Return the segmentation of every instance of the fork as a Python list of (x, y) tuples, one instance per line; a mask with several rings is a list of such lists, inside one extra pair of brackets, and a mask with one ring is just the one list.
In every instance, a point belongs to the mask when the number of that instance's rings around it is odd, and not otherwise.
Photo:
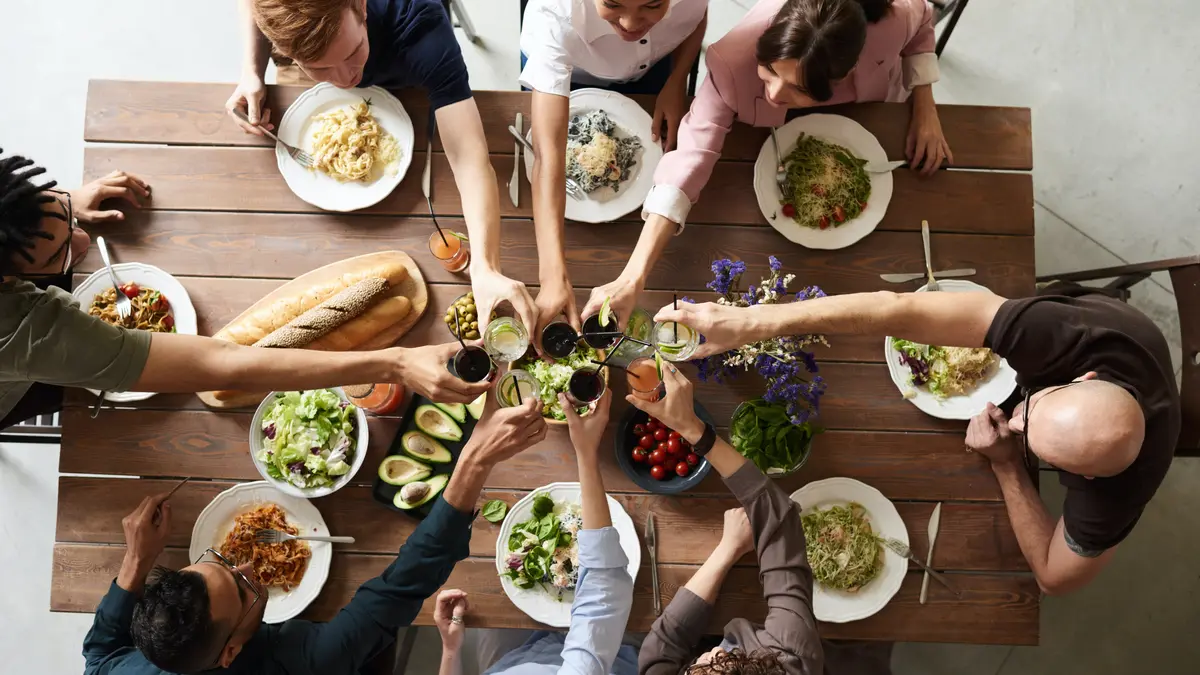
[[(314, 160), (311, 155), (301, 150), (282, 141), (279, 137), (269, 130), (263, 127), (259, 126), (257, 127), (272, 139), (284, 147), (289, 156), (295, 161), (305, 168), (311, 168), (314, 164)], [(238, 118), (252, 125), (245, 113), (239, 108), (234, 108), (233, 111)]]
[[(584, 200), (584, 192), (579, 184), (570, 177), (566, 177), (565, 182), (565, 188), (568, 195), (577, 200)], [(513, 125), (509, 125), (508, 130), (513, 137), (523, 146), (528, 153), (534, 153), (534, 146), (526, 139), (524, 135), (517, 131)]]
[(256, 543), (265, 544), (277, 544), (293, 540), (312, 541), (332, 543), (339, 543), (350, 544), (355, 543), (355, 537), (335, 536), (299, 536), (273, 529), (264, 529), (255, 532), (255, 539)]
[(116, 294), (116, 305), (118, 315), (123, 322), (131, 316), (132, 312), (132, 303), (129, 297), (127, 297), (121, 289), (119, 282), (112, 267), (108, 249), (105, 240), (103, 236), (99, 236), (96, 241), (98, 248)]
[(943, 575), (922, 562), (912, 554), (910, 547), (901, 541), (890, 537), (878, 537), (879, 541), (890, 550), (901, 557), (911, 561), (928, 573), (956, 596), (961, 599), (961, 592), (952, 586)]
[(930, 233), (928, 221), (922, 220), (922, 232), (925, 262), (928, 279), (929, 280), (925, 290), (931, 292), (940, 291), (940, 287), (932, 271), (930, 241)]
[[(786, 189), (787, 185), (786, 179), (787, 175), (786, 169), (783, 163), (782, 155), (777, 136), (776, 130), (773, 126), (770, 131), (776, 157), (777, 163), (775, 174), (775, 179), (781, 195), (786, 198), (788, 194)], [(801, 140), (804, 134), (801, 134)]]

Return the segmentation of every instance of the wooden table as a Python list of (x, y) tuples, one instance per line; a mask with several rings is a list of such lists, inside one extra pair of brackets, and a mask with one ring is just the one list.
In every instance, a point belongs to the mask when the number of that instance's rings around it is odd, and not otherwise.
[[(96, 143), (85, 148), (85, 181), (119, 168), (142, 176), (153, 185), (153, 206), (121, 224), (93, 229), (112, 243), (117, 260), (150, 262), (178, 276), (196, 304), (201, 334), (211, 334), (261, 295), (303, 272), (356, 254), (389, 249), (406, 250), (418, 261), (429, 283), (431, 309), (401, 344), (416, 345), (449, 340), (439, 312), (466, 288), (465, 278), (444, 272), (424, 248), (430, 228), (416, 162), (395, 193), (376, 206), (356, 214), (321, 213), (289, 192), (264, 141), (239, 131), (221, 109), (233, 85), (92, 81), (89, 87), (85, 139)], [(818, 355), (829, 386), (820, 421), (827, 427), (804, 470), (779, 482), (788, 492), (816, 479), (843, 475), (866, 481), (895, 501), (917, 552), (926, 551), (926, 525), (935, 502), (944, 503), (934, 566), (951, 571), (962, 600), (932, 583), (928, 605), (917, 603), (921, 574), (913, 570), (886, 609), (865, 621), (821, 626), (825, 637), (914, 641), (1037, 644), (1039, 593), (1015, 540), (997, 484), (983, 458), (963, 451), (964, 424), (928, 417), (902, 398), (888, 377), (880, 338), (835, 337)], [(1008, 297), (1032, 293), (1034, 273), (1031, 119), (1027, 109), (940, 106), (941, 119), (961, 170), (941, 172), (929, 181), (898, 170), (891, 204), (877, 231), (852, 247), (828, 253), (792, 245), (766, 225), (755, 203), (750, 171), (766, 130), (737, 125), (684, 235), (674, 239), (649, 280), (641, 305), (652, 309), (668, 302), (673, 289), (703, 299), (712, 259), (733, 256), (749, 263), (748, 279), (765, 270), (771, 253), (799, 276), (798, 285), (817, 284), (832, 294), (892, 288), (878, 278), (882, 272), (917, 272), (923, 269), (919, 222), (931, 222), (934, 268), (976, 267), (976, 281)], [(175, 476), (194, 477), (173, 499), (175, 522), (163, 564), (185, 566), (192, 524), (202, 507), (236, 481), (259, 479), (246, 448), (251, 412), (211, 412), (192, 395), (159, 395), (130, 409), (106, 410), (96, 421), (89, 418), (90, 395), (73, 391), (64, 410), (61, 472), (60, 485), (51, 608), (60, 611), (92, 611), (115, 575), (124, 550), (120, 520), (146, 495), (166, 489)], [(360, 584), (387, 566), (416, 523), (375, 505), (368, 493), (374, 470), (401, 422), (396, 418), (372, 418), (370, 457), (352, 485), (316, 503), (332, 531), (358, 538), (336, 554), (324, 592), (306, 613), (313, 619), (330, 618)], [(736, 505), (716, 473), (685, 497), (652, 496), (637, 489), (606, 452), (603, 469), (607, 488), (640, 523), (650, 510), (659, 516), (661, 590), (665, 604), (690, 577), (720, 537), (723, 510)], [(515, 92), (478, 92), (501, 195), (504, 272), (534, 286), (538, 279), (529, 187), (522, 179), (521, 209), (512, 207), (504, 188), (514, 160), (506, 128), (519, 110), (529, 115), (529, 95)], [(641, 227), (635, 212), (621, 222), (595, 226), (568, 223), (566, 260), (582, 303), (589, 289), (617, 277)], [(533, 627), (533, 623), (506, 599), (496, 578), (493, 560), (497, 526), (477, 520), (469, 559), (459, 564), (448, 584), (470, 590), (476, 619), (495, 627)], [(577, 478), (565, 430), (554, 430), (546, 441), (495, 469), (483, 497), (509, 501), (551, 481)], [(709, 629), (716, 634), (735, 615), (761, 621), (765, 610), (754, 560), (748, 556), (729, 576)], [(878, 137), (892, 159), (901, 159), (909, 108), (894, 104), (869, 104), (837, 110), (859, 121)], [(756, 377), (728, 386), (698, 384), (697, 396), (718, 420), (728, 420), (739, 402), (762, 392)], [(462, 230), (460, 200), (441, 146), (433, 161), (434, 207), (442, 223)], [(640, 571), (629, 630), (646, 631), (653, 620), (649, 570)], [(427, 105), (422, 95), (400, 95), (423, 139)], [(302, 89), (275, 86), (270, 107), (278, 116)], [(431, 623), (432, 602), (428, 602), (417, 623)], [(91, 255), (78, 271), (91, 272), (100, 263)]]

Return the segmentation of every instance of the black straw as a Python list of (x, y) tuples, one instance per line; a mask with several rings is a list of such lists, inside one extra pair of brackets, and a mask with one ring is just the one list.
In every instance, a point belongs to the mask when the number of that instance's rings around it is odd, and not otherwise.
[[(601, 361), (594, 359), (590, 361), (592, 362), (606, 368), (607, 361), (606, 357), (605, 361)], [(611, 367), (616, 367), (622, 370), (625, 370), (625, 367), (614, 363)]]
[(520, 390), (519, 381), (514, 376), (514, 384), (519, 405), (523, 405), (523, 401)]
[(458, 307), (456, 305), (454, 309), (455, 323), (455, 336), (459, 342), (464, 352), (467, 348), (461, 336), (461, 330)]
[[(673, 323), (674, 342), (678, 343), (678, 323), (677, 321)], [(678, 309), (677, 302), (678, 304), (678, 298), (677, 293), (673, 293), (673, 310), (677, 311)]]
[(614, 356), (615, 352), (619, 349), (621, 345), (627, 338), (627, 336), (622, 336), (622, 338), (610, 349), (602, 362), (599, 362), (600, 366), (603, 367), (607, 365), (609, 360)]
[(448, 241), (443, 231), (437, 221), (430, 199), (427, 197), (427, 202), (432, 220), (435, 227), (445, 246), (449, 248)]

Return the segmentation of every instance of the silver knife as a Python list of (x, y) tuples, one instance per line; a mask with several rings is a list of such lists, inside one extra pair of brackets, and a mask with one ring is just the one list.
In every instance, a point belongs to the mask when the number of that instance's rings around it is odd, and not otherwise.
[[(927, 565), (932, 566), (933, 553), (940, 523), (940, 511), (942, 504), (939, 502), (935, 507), (930, 518), (928, 526), (928, 544), (929, 548), (926, 563)], [(930, 576), (928, 572), (924, 573), (919, 600), (920, 604), (925, 604), (926, 602)]]
[(907, 164), (903, 159), (898, 161), (892, 161), (873, 163), (867, 163), (864, 167), (866, 172), (875, 174), (890, 173), (895, 169)]
[(657, 568), (656, 545), (656, 533), (654, 512), (650, 512), (647, 516), (646, 533), (646, 544), (650, 559), (651, 565), (652, 588), (653, 605), (656, 616), (660, 616), (662, 612)]
[[(508, 186), (509, 190), (510, 198), (514, 207), (519, 207), (519, 178), (521, 161), (522, 161), (521, 155), (522, 145), (518, 142), (514, 142), (514, 163), (512, 175)], [(523, 134), (523, 114), (519, 112), (516, 114), (515, 127), (518, 132)]]
[[(891, 283), (905, 283), (913, 281), (926, 279), (926, 272), (918, 273), (888, 273), (880, 274), (880, 278), (885, 281)], [(946, 278), (975, 276), (978, 272), (973, 268), (956, 269), (934, 272), (934, 278)]]

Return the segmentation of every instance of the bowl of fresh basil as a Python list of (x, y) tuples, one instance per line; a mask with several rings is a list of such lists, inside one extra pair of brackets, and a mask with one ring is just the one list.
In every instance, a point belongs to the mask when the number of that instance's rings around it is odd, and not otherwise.
[(738, 452), (751, 461), (768, 476), (777, 478), (792, 474), (800, 469), (806, 462), (811, 450), (813, 439), (819, 431), (809, 421), (797, 426), (789, 419), (784, 406), (767, 402), (760, 398), (741, 403), (735, 411), (731, 419), (730, 430), (731, 443)]

